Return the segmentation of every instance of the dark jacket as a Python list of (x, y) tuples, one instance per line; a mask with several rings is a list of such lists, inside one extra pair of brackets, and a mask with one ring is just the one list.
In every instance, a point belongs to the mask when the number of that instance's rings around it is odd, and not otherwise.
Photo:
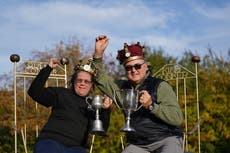
[[(42, 129), (39, 136), (39, 139), (50, 138), (48, 139), (53, 139), (67, 146), (85, 146), (91, 127), (91, 123), (94, 119), (95, 116), (93, 111), (88, 109), (88, 105), (86, 102), (86, 97), (82, 97), (77, 95), (73, 90), (67, 88), (61, 87), (44, 87), (47, 80), (52, 70), (52, 67), (47, 66), (41, 70), (37, 76), (33, 81), (28, 91), (29, 96), (34, 100), (38, 102), (38, 103), (47, 107), (52, 107), (51, 114), (47, 122)], [(109, 123), (109, 119), (110, 111), (102, 109), (100, 115), (102, 122), (103, 120), (104, 129), (107, 130)]]
[[(183, 115), (175, 93), (170, 85), (165, 81), (160, 80), (155, 78), (151, 76), (151, 73), (147, 72), (146, 76), (143, 79), (138, 85), (132, 86), (133, 89), (141, 91), (142, 90), (147, 90), (149, 94), (151, 94), (153, 105), (154, 106), (151, 111), (142, 107), (142, 108), (135, 112), (131, 113), (131, 125), (136, 131), (136, 133), (127, 133), (127, 142), (135, 144), (149, 144), (163, 139), (171, 136), (176, 135), (181, 136), (181, 132), (180, 127), (183, 120)], [(119, 103), (122, 97), (115, 93), (122, 88), (130, 88), (131, 84), (130, 81), (126, 80), (116, 79), (108, 75), (103, 65), (102, 57), (98, 59), (94, 58), (94, 62), (98, 69), (98, 75), (96, 79), (98, 88), (104, 92), (112, 98), (120, 109)]]
[[(180, 128), (179, 127), (168, 124), (155, 116), (155, 115), (148, 110), (142, 107), (137, 111), (133, 112), (131, 115), (131, 126), (135, 128), (136, 132), (134, 133), (130, 132), (126, 133), (128, 143), (130, 143), (138, 145), (144, 145), (156, 142), (170, 136), (182, 136), (182, 132)], [(148, 91), (152, 98), (152, 102), (157, 102), (157, 89), (159, 85), (163, 80), (161, 79), (148, 76), (144, 81), (137, 89), (138, 91), (144, 90)], [(128, 80), (122, 87), (124, 89), (130, 89), (132, 88), (131, 83), (130, 84)]]

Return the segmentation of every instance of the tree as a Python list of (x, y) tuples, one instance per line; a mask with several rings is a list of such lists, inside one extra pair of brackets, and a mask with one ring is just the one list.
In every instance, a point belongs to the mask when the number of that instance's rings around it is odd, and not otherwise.
[[(208, 54), (201, 58), (201, 62), (199, 64), (199, 93), (201, 124), (201, 152), (213, 152), (220, 153), (229, 151), (230, 133), (230, 121), (227, 116), (230, 116), (230, 101), (229, 103), (230, 95), (230, 49), (228, 52), (229, 57), (228, 58), (215, 55), (211, 48)], [(9, 80), (9, 76), (5, 75), (0, 77), (0, 81), (4, 81), (4, 85), (0, 90), (0, 132), (1, 136), (0, 141), (0, 152), (13, 152), (13, 110), (13, 89), (12, 80)], [(77, 64), (78, 60), (91, 54), (86, 50), (93, 50), (91, 49), (84, 49), (77, 39), (73, 38), (68, 43), (60, 42), (52, 49), (48, 49), (44, 51), (40, 51), (36, 50), (32, 52), (32, 56), (31, 60), (36, 61), (48, 61), (50, 57), (64, 58), (68, 58), (70, 63), (67, 67), (68, 71), (68, 76), (70, 77), (73, 71), (73, 67)], [(102, 153), (108, 152), (115, 153), (121, 151), (121, 136), (125, 139), (124, 134), (119, 131), (119, 129), (124, 123), (124, 118), (122, 112), (113, 104), (110, 125), (107, 136), (103, 137), (95, 136), (94, 152), (98, 152)], [(191, 58), (194, 54), (189, 50), (185, 52), (181, 59), (169, 56), (160, 48), (158, 50), (147, 47), (146, 50), (146, 59), (152, 65), (151, 69), (154, 73), (166, 64), (174, 63), (178, 63), (191, 70), (194, 71), (194, 67)], [(39, 114), (34, 109), (34, 102), (27, 96), (28, 105), (27, 108), (28, 112), (27, 116), (28, 130), (31, 136), (28, 139), (29, 152), (32, 152), (33, 144), (35, 140), (34, 127), (38, 116), (43, 119), (38, 121), (39, 128), (43, 126), (48, 116), (49, 109), (42, 109), (43, 107), (39, 105)], [(124, 77), (125, 72), (123, 67), (111, 59), (111, 55), (105, 57), (105, 67), (113, 77), (118, 78)], [(19, 125), (23, 126), (24, 122), (23, 103), (23, 97), (21, 94), (23, 91), (23, 82), (18, 79), (18, 103)], [(190, 101), (195, 101), (195, 86), (193, 81), (188, 82), (187, 95)], [(188, 138), (191, 143), (189, 149), (195, 152), (197, 152), (196, 142), (197, 136), (192, 136)], [(191, 104), (191, 108), (187, 115), (193, 116), (196, 108)], [(24, 152), (23, 145), (19, 145), (19, 151)], [(19, 132), (18, 132), (20, 144), (22, 144), (22, 140)], [(182, 103), (184, 97), (182, 95), (179, 100)], [(90, 147), (91, 139), (89, 139), (88, 147)], [(31, 79), (27, 81), (28, 85), (30, 84)], [(179, 86), (183, 86), (182, 82)], [(52, 85), (53, 81), (49, 83)], [(180, 90), (179, 94), (183, 92)]]

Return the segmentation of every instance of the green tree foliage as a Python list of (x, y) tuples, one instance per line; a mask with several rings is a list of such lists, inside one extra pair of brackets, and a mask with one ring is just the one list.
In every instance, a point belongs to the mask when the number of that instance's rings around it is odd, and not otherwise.
[[(210, 48), (209, 50), (209, 54), (204, 57), (201, 67), (199, 76), (200, 86), (200, 96), (202, 115), (203, 120), (202, 125), (206, 128), (202, 128), (202, 135), (201, 137), (203, 142), (207, 142), (215, 146), (216, 152), (221, 152), (221, 148), (225, 148), (220, 144), (224, 144), (224, 142), (229, 142), (230, 138), (230, 122), (229, 118), (230, 112), (229, 108), (230, 106), (230, 89), (229, 91), (230, 83), (230, 69), (229, 56), (227, 59), (222, 57), (216, 56)], [(230, 54), (230, 50), (228, 53)]]
[[(220, 153), (229, 151), (230, 135), (230, 122), (229, 118), (230, 114), (229, 108), (230, 90), (230, 51), (228, 52), (229, 57), (224, 57), (218, 56), (213, 53), (212, 49), (208, 49), (209, 53), (200, 59), (202, 60), (198, 65), (199, 94), (200, 108), (200, 114), (201, 122), (200, 126), (201, 132), (201, 152), (204, 153)], [(28, 152), (32, 152), (33, 145), (35, 141), (35, 127), (38, 126), (40, 130), (47, 120), (50, 110), (38, 105), (37, 111), (34, 103), (26, 94), (26, 106), (25, 108), (23, 80), (17, 80), (17, 94), (18, 132), (18, 152), (25, 152), (22, 140), (21, 130), (27, 122), (27, 138)], [(14, 114), (14, 104), (12, 79), (10, 81), (8, 86), (6, 83), (10, 76), (1, 76), (0, 81), (5, 82), (3, 87), (0, 91), (0, 146), (0, 152), (4, 153), (13, 152), (14, 148)], [(68, 76), (70, 77), (73, 71), (73, 67), (77, 64), (78, 60), (93, 53), (84, 50), (93, 50), (91, 49), (84, 49), (76, 38), (74, 38), (67, 43), (61, 42), (56, 45), (53, 49), (48, 49), (45, 51), (33, 51), (31, 60), (36, 61), (48, 61), (50, 57), (56, 57), (61, 59), (63, 57), (68, 58), (70, 63), (67, 67), (68, 71)], [(96, 136), (93, 148), (93, 152), (98, 153), (114, 153), (121, 152), (122, 148), (121, 143), (121, 138), (125, 142), (125, 135), (119, 131), (120, 127), (124, 125), (124, 117), (121, 111), (113, 104), (109, 130), (106, 136)], [(181, 59), (166, 55), (162, 49), (158, 49), (158, 50), (147, 47), (146, 51), (147, 59), (151, 65), (151, 69), (153, 73), (166, 64), (177, 63), (194, 72), (195, 71), (194, 64), (191, 59), (194, 54), (189, 50), (185, 52)], [(186, 90), (188, 102), (188, 113), (189, 125), (189, 129), (191, 129), (196, 121), (196, 88), (194, 79), (187, 80), (187, 86)], [(125, 76), (124, 68), (117, 63), (115, 59), (111, 59), (112, 56), (105, 57), (105, 65), (111, 75), (116, 78), (120, 78)], [(197, 153), (197, 134), (196, 133), (189, 135), (189, 150)], [(183, 89), (184, 84), (181, 80), (178, 85), (183, 88), (179, 90), (179, 100), (182, 110), (185, 104), (184, 102)], [(32, 79), (28, 79), (26, 87), (27, 89)], [(88, 140), (88, 149), (90, 149), (91, 143), (91, 139)], [(47, 85), (54, 85), (52, 81)], [(174, 82), (171, 82), (175, 90)], [(181, 128), (185, 128), (183, 124)]]

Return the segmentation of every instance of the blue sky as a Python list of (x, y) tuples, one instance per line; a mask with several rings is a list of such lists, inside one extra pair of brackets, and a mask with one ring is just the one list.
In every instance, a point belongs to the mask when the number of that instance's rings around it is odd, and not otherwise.
[(95, 37), (100, 34), (105, 34), (109, 37), (110, 41), (107, 53), (113, 53), (115, 59), (117, 49), (123, 48), (124, 42), (130, 43), (139, 41), (143, 44), (156, 48), (162, 47), (166, 53), (175, 57), (180, 57), (187, 48), (201, 56), (208, 53), (207, 48), (209, 47), (213, 48), (217, 55), (227, 56), (227, 52), (230, 47), (230, 0), (62, 0), (5, 0), (0, 2), (0, 66), (0, 75), (7, 73), (13, 70), (13, 65), (9, 59), (11, 54), (16, 53), (20, 55), (21, 61), (31, 59), (31, 51), (36, 50), (45, 51), (47, 48), (52, 49), (54, 45), (61, 41), (68, 42), (71, 37), (77, 37), (81, 44), (93, 48)]

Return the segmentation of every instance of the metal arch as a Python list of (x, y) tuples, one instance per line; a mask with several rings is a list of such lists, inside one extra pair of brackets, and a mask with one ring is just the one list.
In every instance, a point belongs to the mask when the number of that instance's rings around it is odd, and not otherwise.
[[(27, 153), (27, 126), (26, 122), (27, 118), (26, 103), (26, 79), (28, 78), (32, 78), (36, 77), (40, 70), (45, 67), (48, 63), (49, 62), (42, 62), (28, 61), (24, 61), (22, 64), (18, 65), (17, 66), (17, 62), (20, 60), (11, 60), (14, 64), (14, 111), (14, 127), (15, 143), (14, 145), (15, 149), (15, 153), (17, 153), (17, 131), (19, 131), (19, 129), (17, 125), (17, 78), (19, 78), (23, 79), (23, 93), (24, 113), (24, 128), (23, 126), (20, 130), (22, 136), (22, 140), (25, 151), (25, 153)], [(53, 70), (49, 78), (49, 80), (51, 79), (55, 79), (56, 81), (56, 85), (59, 86), (59, 80), (64, 80), (65, 84), (65, 87), (67, 87), (67, 64), (69, 63), (64, 63), (63, 65), (59, 65), (55, 68)], [(38, 106), (35, 102), (36, 118), (38, 118)], [(36, 132), (36, 136), (38, 136), (38, 129), (37, 120), (36, 122), (36, 128), (35, 126)], [(19, 58), (20, 59), (21, 58), (17, 55)]]
[(154, 72), (153, 76), (161, 78), (168, 81), (169, 80), (176, 80), (188, 78), (195, 78), (196, 76), (197, 75), (193, 72), (182, 66), (178, 64), (167, 64), (165, 65), (159, 70), (155, 73)]
[[(194, 129), (197, 130), (198, 136), (198, 153), (200, 153), (200, 123), (199, 104), (199, 99), (198, 80), (198, 76), (197, 67), (199, 60), (200, 59), (196, 60), (198, 61), (194, 60), (193, 61), (195, 65), (195, 72), (193, 72), (184, 67), (179, 64), (167, 64), (165, 65), (155, 73), (152, 75), (155, 77), (161, 78), (167, 81), (174, 80), (176, 81), (176, 89), (177, 101), (179, 96), (178, 93), (179, 85), (178, 87), (179, 81), (180, 80), (182, 80), (183, 81), (184, 89), (183, 88), (184, 96), (184, 100), (185, 104), (184, 108), (185, 114), (185, 129), (183, 141), (183, 149), (184, 151), (188, 151), (188, 135), (193, 133), (194, 131)], [(187, 105), (186, 80), (188, 79), (195, 79), (196, 83), (196, 93), (197, 111), (197, 119), (196, 128), (193, 128), (193, 132), (189, 131), (188, 130), (187, 110)], [(194, 58), (198, 58), (200, 57), (196, 57)]]

